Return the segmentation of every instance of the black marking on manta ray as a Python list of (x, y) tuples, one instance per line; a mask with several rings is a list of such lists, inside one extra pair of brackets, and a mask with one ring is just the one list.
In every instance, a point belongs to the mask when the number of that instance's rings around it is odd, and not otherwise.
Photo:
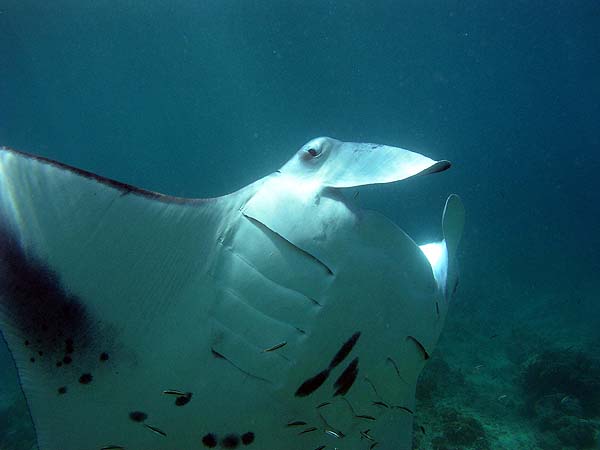
[(217, 437), (214, 433), (207, 433), (207, 434), (203, 436), (202, 441), (205, 447), (212, 448), (216, 447), (218, 442)]
[(332, 369), (341, 363), (350, 353), (356, 344), (359, 338), (360, 338), (361, 332), (357, 331), (344, 343), (335, 355), (331, 361), (328, 368)]
[(354, 383), (358, 374), (358, 366), (359, 358), (357, 357), (352, 360), (352, 361), (346, 368), (334, 383), (334, 387), (336, 390), (333, 396), (344, 395), (347, 393)]
[[(304, 381), (296, 391), (295, 396), (300, 397), (304, 397), (309, 395), (316, 391), (327, 379), (332, 369), (341, 363), (348, 355), (352, 351), (360, 336), (360, 331), (357, 331), (345, 342), (334, 356), (327, 369), (323, 370), (316, 375)], [(347, 389), (349, 389), (354, 380), (353, 379)], [(354, 375), (354, 379), (357, 375), (357, 371)], [(356, 365), (358, 362), (356, 358)], [(344, 376), (345, 370), (342, 376)], [(340, 395), (336, 393), (335, 395)]]
[[(0, 224), (0, 301), (3, 307), (8, 313), (8, 321), (24, 335), (25, 346), (30, 347), (34, 341), (36, 350), (42, 352), (48, 368), (54, 368), (56, 360), (62, 360), (66, 364), (71, 364), (75, 350), (78, 357), (88, 353), (93, 343), (92, 337), (99, 334), (98, 326), (91, 318), (82, 300), (64, 287), (57, 273), (30, 252), (26, 252), (21, 246), (16, 237), (4, 224)], [(61, 336), (69, 336), (65, 341)]]
[(415, 337), (411, 336), (407, 336), (405, 340), (412, 340), (416, 345), (420, 352), (422, 353), (424, 360), (428, 360), (430, 356), (429, 355), (425, 348)]
[(327, 379), (329, 375), (329, 369), (325, 369), (314, 376), (304, 381), (296, 391), (294, 396), (300, 397), (304, 397), (309, 395), (316, 391)]
[(249, 216), (242, 212), (243, 216), (247, 218), (251, 222), (263, 230), (267, 230), (271, 234), (282, 240), (299, 252), (313, 260), (325, 269), (328, 275), (334, 275), (333, 271), (322, 261), (318, 258), (305, 250), (297, 246), (280, 234), (274, 231), (266, 225), (261, 222), (253, 217)]
[(190, 392), (188, 392), (183, 395), (176, 398), (175, 403), (176, 406), (182, 406), (186, 405), (190, 401), (192, 397), (192, 393)]
[(222, 359), (227, 362), (240, 371), (246, 375), (258, 380), (260, 380), (266, 382), (270, 384), (274, 384), (273, 383), (272, 381), (253, 374), (241, 368), (228, 358), (222, 354), (211, 348), (211, 352), (214, 357), (218, 359)]
[(240, 437), (236, 434), (227, 434), (221, 441), (221, 446), (224, 448), (237, 448), (240, 442)]
[(169, 203), (186, 204), (196, 204), (212, 201), (215, 199), (208, 199), (196, 198), (194, 199), (171, 196), (152, 191), (147, 190), (125, 183), (104, 177), (83, 169), (78, 168), (44, 157), (16, 150), (6, 147), (0, 147), (0, 151), (6, 151), (31, 160), (73, 173), (77, 175), (97, 182), (101, 184), (120, 191), (121, 195), (134, 194), (153, 200)]
[(92, 382), (93, 378), (92, 374), (88, 373), (85, 373), (81, 375), (79, 379), (79, 383), (84, 384), (89, 384)]
[(449, 161), (445, 160), (441, 160), (436, 163), (418, 174), (420, 175), (424, 175), (437, 173), (442, 172), (450, 168), (451, 167), (451, 163)]
[(65, 341), (65, 353), (70, 354), (74, 352), (73, 339), (71, 338), (67, 338)]
[(142, 422), (146, 420), (148, 416), (145, 412), (139, 411), (133, 411), (129, 413), (129, 417), (132, 421), (137, 422)]
[(254, 432), (247, 432), (243, 434), (242, 433), (241, 440), (243, 445), (249, 445), (254, 442), (255, 436)]

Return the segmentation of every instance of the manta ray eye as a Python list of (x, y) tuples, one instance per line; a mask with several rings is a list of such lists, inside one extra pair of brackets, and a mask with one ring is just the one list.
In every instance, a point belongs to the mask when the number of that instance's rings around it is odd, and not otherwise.
[(312, 147), (308, 149), (307, 152), (310, 156), (315, 157), (319, 155), (321, 151), (314, 148), (313, 149)]

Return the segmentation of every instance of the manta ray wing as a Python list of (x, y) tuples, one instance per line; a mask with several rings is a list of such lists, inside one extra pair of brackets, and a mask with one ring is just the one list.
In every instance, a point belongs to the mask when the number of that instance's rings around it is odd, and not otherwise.
[[(2, 329), (15, 360), (32, 416), (40, 449), (97, 449), (114, 444), (129, 449), (160, 448), (162, 435), (143, 425), (147, 424), (176, 438), (163, 448), (174, 448), (191, 443), (192, 425), (185, 420), (192, 409), (204, 410), (199, 420), (207, 418), (205, 405), (214, 389), (184, 406), (175, 406), (175, 397), (161, 394), (166, 388), (198, 393), (203, 386), (219, 383), (213, 377), (219, 363), (206, 349), (212, 328), (210, 324), (216, 294), (211, 272), (218, 246), (218, 229), (229, 222), (224, 211), (235, 211), (236, 196), (215, 201), (185, 201), (138, 190), (38, 158), (4, 150), (0, 154), (1, 191), (0, 300)], [(197, 434), (206, 426), (199, 421), (193, 428)], [(184, 422), (174, 430), (170, 422)]]
[[(444, 318), (437, 304), (446, 301), (427, 256), (404, 232), (379, 214), (353, 210), (333, 191), (317, 190), (301, 196), (286, 187), (289, 179), (277, 172), (235, 193), (215, 199), (180, 199), (145, 191), (55, 162), (7, 149), (0, 149), (0, 329), (13, 355), (32, 418), (39, 450), (99, 450), (105, 448), (178, 450), (246, 447), (259, 450), (335, 448), (358, 449), (376, 444), (383, 450), (410, 448), (416, 379), (437, 340)], [(457, 242), (461, 231), (452, 232), (454, 220), (446, 223), (444, 232)], [(421, 158), (415, 173), (428, 173)]]

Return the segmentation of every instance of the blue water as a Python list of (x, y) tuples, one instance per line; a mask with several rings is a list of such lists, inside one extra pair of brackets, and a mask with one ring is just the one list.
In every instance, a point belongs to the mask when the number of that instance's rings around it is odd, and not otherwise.
[[(207, 197), (229, 193), (279, 168), (306, 140), (322, 134), (349, 141), (386, 143), (454, 162), (451, 171), (398, 185), (363, 189), (361, 201), (398, 222), (418, 241), (439, 237), (439, 213), (448, 192), (460, 192), (469, 214), (460, 256), (463, 278), (440, 345), (438, 366), (433, 363), (429, 376), (461, 375), (466, 391), (438, 390), (432, 404), (423, 401), (423, 421), (428, 423), (419, 448), (470, 448), (468, 444), (455, 444), (442, 424), (460, 420), (448, 412), (436, 418), (435, 407), (443, 402), (481, 421), (491, 448), (581, 448), (581, 441), (570, 443), (555, 423), (548, 431), (524, 399), (522, 375), (546, 351), (563, 349), (567, 366), (574, 351), (596, 362), (600, 355), (600, 298), (598, 291), (600, 232), (600, 4), (595, 0), (565, 1), (307, 1), (73, 1), (0, 0), (0, 144), (49, 157), (125, 182), (174, 195)], [(563, 411), (565, 434), (577, 435), (581, 419), (598, 430), (596, 413)], [(3, 386), (14, 383), (6, 356), (1, 373)], [(502, 430), (510, 436), (523, 432), (522, 444), (501, 443)], [(599, 372), (589, 369), (593, 385)], [(489, 394), (490, 400), (466, 402)], [(21, 407), (3, 403), (4, 411)]]

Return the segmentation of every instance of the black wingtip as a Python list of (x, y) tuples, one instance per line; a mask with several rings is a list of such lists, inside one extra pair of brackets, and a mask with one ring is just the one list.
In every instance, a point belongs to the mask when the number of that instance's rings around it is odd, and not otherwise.
[(452, 166), (451, 162), (447, 160), (442, 160), (440, 161), (439, 161), (428, 169), (423, 172), (423, 174), (429, 174), (442, 172), (448, 169)]

